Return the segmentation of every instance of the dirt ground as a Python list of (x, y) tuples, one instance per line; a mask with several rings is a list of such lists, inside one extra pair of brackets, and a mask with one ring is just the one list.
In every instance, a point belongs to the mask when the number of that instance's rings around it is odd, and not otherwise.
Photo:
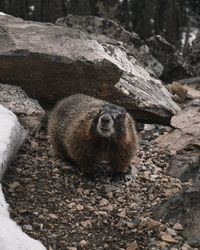
[[(20, 150), (15, 160), (10, 167), (3, 181), (3, 188), (7, 202), (10, 204), (11, 217), (19, 224), (26, 233), (32, 237), (41, 241), (49, 250), (66, 249), (72, 250), (81, 249), (126, 249), (130, 250), (139, 249), (169, 249), (173, 246), (182, 246), (184, 240), (181, 235), (181, 231), (175, 231), (175, 235), (171, 235), (172, 240), (163, 237), (162, 234), (169, 235), (173, 225), (164, 224), (151, 219), (151, 208), (162, 201), (166, 197), (179, 190), (182, 187), (180, 181), (165, 175), (168, 164), (166, 154), (167, 153), (157, 149), (147, 141), (141, 140), (140, 147), (137, 156), (129, 170), (125, 180), (120, 180), (112, 181), (111, 172), (108, 166), (100, 165), (96, 172), (96, 177), (94, 181), (87, 180), (77, 167), (71, 166), (64, 162), (62, 162), (54, 156), (45, 131), (42, 131), (35, 135), (29, 135)], [(166, 248), (159, 248), (162, 246)]]

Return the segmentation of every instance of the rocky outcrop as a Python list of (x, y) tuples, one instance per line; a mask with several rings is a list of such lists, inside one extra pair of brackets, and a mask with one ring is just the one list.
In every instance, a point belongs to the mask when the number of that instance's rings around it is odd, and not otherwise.
[(159, 205), (153, 209), (154, 218), (158, 219), (162, 219), (162, 221), (167, 222), (179, 221), (183, 226), (183, 232), (184, 236), (189, 244), (193, 247), (200, 247), (200, 240), (199, 236), (200, 228), (200, 199), (199, 201), (200, 193), (200, 187), (199, 183), (200, 179), (200, 159), (194, 164), (190, 166), (190, 170), (184, 173), (182, 180), (187, 182), (189, 179), (193, 179), (193, 183), (187, 186), (173, 196), (168, 198)]
[(164, 70), (160, 78), (161, 79), (166, 82), (169, 83), (172, 81), (178, 80), (184, 78), (182, 77), (187, 77), (192, 76), (192, 72), (190, 71), (189, 67), (184, 61), (184, 60), (177, 50), (175, 46), (166, 41), (164, 38), (159, 35), (156, 35), (146, 40), (146, 42), (150, 49), (150, 53), (163, 65), (164, 69)]
[(152, 77), (142, 66), (137, 60), (135, 56), (131, 54), (118, 42), (109, 38), (111, 42), (107, 42), (107, 37), (104, 45), (100, 44), (97, 40), (93, 39), (90, 35), (79, 30), (46, 23), (30, 22), (17, 18), (6, 15), (0, 17), (0, 39), (1, 43), (0, 50), (0, 80), (4, 83), (14, 83), (21, 86), (31, 97), (36, 98), (41, 102), (54, 104), (60, 98), (79, 92), (92, 95), (124, 106), (133, 114), (136, 119), (148, 121), (154, 121), (164, 124), (169, 123), (170, 117), (177, 113), (180, 109), (172, 99), (170, 94), (160, 81)]
[(20, 146), (24, 139), (26, 134), (24, 130), (18, 121), (18, 120), (14, 113), (0, 105), (0, 157), (0, 182), (6, 170), (10, 163), (14, 158)]
[[(166, 154), (170, 154), (170, 166), (167, 170), (167, 173), (172, 176), (181, 180), (183, 183), (184, 188), (173, 196), (168, 198), (153, 209), (153, 214), (156, 219), (161, 219), (165, 222), (173, 222), (178, 220), (183, 226), (183, 233), (189, 244), (194, 247), (200, 247), (200, 241), (199, 235), (200, 229), (200, 211), (199, 213), (200, 201), (199, 199), (200, 195), (200, 157), (199, 159), (200, 151), (200, 114), (199, 110), (200, 104), (200, 98), (193, 96), (194, 100), (184, 105), (184, 109), (171, 119), (171, 126), (175, 128), (158, 137), (155, 141), (157, 146), (165, 150)], [(192, 92), (189, 88), (188, 93), (192, 95)]]

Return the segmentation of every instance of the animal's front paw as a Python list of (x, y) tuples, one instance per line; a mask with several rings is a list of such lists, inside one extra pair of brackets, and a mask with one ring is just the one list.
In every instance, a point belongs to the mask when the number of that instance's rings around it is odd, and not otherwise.
[(85, 178), (91, 181), (94, 181), (95, 179), (94, 173), (89, 172), (85, 172), (84, 174)]
[(114, 182), (119, 181), (126, 181), (126, 174), (123, 172), (119, 172), (117, 173), (113, 173), (111, 181), (116, 181)]

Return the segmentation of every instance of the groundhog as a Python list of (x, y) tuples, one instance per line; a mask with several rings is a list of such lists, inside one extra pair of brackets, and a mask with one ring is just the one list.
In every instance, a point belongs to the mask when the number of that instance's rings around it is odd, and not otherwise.
[(49, 119), (48, 130), (50, 141), (56, 154), (64, 160), (69, 161), (69, 160), (80, 166), (82, 170), (86, 175), (91, 176), (93, 175), (95, 165), (102, 161), (109, 161), (114, 176), (117, 176), (118, 174), (125, 173), (136, 153), (137, 145), (137, 135), (134, 122), (129, 113), (124, 108), (93, 97), (81, 94), (76, 94), (61, 100), (52, 111)]

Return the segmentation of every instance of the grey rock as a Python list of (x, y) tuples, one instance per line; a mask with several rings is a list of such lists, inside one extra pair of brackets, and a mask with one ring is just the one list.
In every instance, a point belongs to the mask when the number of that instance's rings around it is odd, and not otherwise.
[(154, 217), (157, 219), (161, 219), (165, 222), (179, 221), (181, 224), (180, 226), (177, 222), (174, 226), (174, 229), (179, 230), (183, 230), (184, 237), (191, 241), (195, 240), (196, 246), (200, 246), (199, 234), (200, 226), (200, 212), (199, 210), (200, 202), (199, 198), (200, 194), (200, 187), (199, 183), (200, 179), (200, 157), (195, 164), (190, 166), (186, 172), (181, 176), (182, 181), (187, 181), (192, 178), (193, 182), (184, 188), (176, 194), (174, 196), (170, 197), (165, 200), (158, 206), (153, 208)]
[(172, 99), (171, 95), (163, 85), (161, 81), (155, 79), (149, 73), (138, 61), (136, 56), (115, 40), (115, 44), (107, 42), (108, 38), (105, 39), (105, 44), (100, 43), (87, 33), (82, 32), (81, 30), (69, 28), (47, 23), (32, 22), (24, 21), (21, 19), (6, 15), (1, 15), (0, 18), (0, 46), (0, 77), (3, 83), (14, 83), (21, 86), (31, 97), (39, 99), (40, 102), (47, 103), (53, 103), (65, 96), (79, 92), (87, 94), (101, 98), (123, 106), (128, 109), (130, 113), (134, 115), (135, 119), (159, 122), (163, 124), (168, 124), (171, 116), (177, 113), (180, 109)]
[(137, 46), (141, 45), (142, 42), (137, 34), (133, 32), (129, 32), (126, 30), (121, 26), (112, 20), (99, 17), (89, 16), (81, 16), (69, 14), (65, 17), (59, 18), (56, 22), (56, 24), (61, 25), (67, 26), (73, 28), (92, 34), (99, 34), (104, 35), (112, 39), (126, 43), (133, 43)]
[(192, 76), (192, 72), (190, 70), (188, 65), (184, 62), (182, 57), (177, 50), (174, 45), (171, 44), (165, 40), (162, 36), (158, 35), (154, 36), (153, 36), (146, 40), (146, 42), (150, 49), (151, 54), (163, 65), (164, 69), (161, 79), (165, 81), (165, 82), (169, 82), (180, 79), (184, 77), (187, 77)]
[(6, 84), (1, 84), (0, 82), (0, 104), (9, 109), (13, 112), (18, 115), (23, 114), (30, 115), (35, 114), (39, 114), (44, 113), (44, 110), (43, 109), (38, 102), (38, 101), (28, 97), (26, 93), (20, 88), (22, 87)]
[(16, 115), (6, 108), (0, 105), (0, 157), (0, 182), (2, 178), (8, 167), (10, 163), (14, 158), (26, 135), (25, 131), (18, 121)]
[(121, 45), (126, 48), (129, 54), (133, 54), (136, 58), (142, 65), (152, 76), (156, 77), (160, 77), (163, 72), (163, 67), (152, 55), (149, 50), (148, 46), (143, 44), (139, 37), (136, 33), (127, 31), (123, 27), (112, 20), (99, 17), (89, 16), (84, 16), (72, 15), (70, 14), (65, 17), (59, 18), (56, 22), (57, 25), (65, 26), (82, 31), (89, 34), (93, 39), (98, 41), (102, 46), (106, 46), (106, 44)]

